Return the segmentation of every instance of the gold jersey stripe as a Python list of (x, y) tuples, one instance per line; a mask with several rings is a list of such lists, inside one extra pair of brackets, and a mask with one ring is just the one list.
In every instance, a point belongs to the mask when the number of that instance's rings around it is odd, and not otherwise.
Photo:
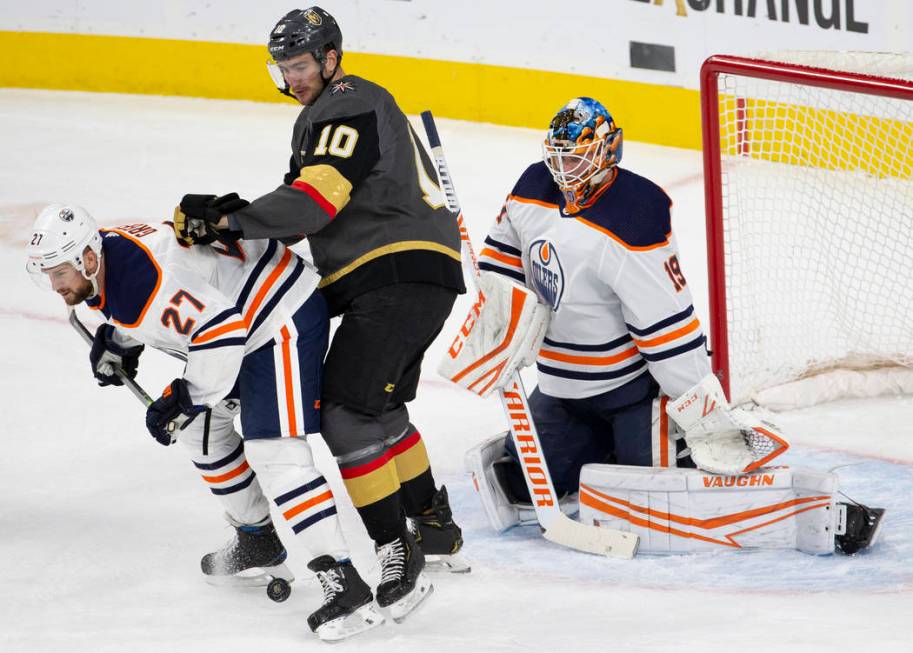
[(326, 164), (318, 164), (304, 167), (300, 171), (300, 175), (296, 181), (301, 181), (313, 187), (324, 199), (335, 207), (337, 213), (349, 202), (353, 185), (335, 168)]
[(361, 256), (339, 270), (323, 278), (318, 287), (322, 288), (336, 281), (361, 266), (377, 258), (388, 254), (414, 250), (434, 251), (449, 256), (459, 263), (461, 260), (459, 251), (432, 241), (412, 240), (397, 242), (374, 249)]

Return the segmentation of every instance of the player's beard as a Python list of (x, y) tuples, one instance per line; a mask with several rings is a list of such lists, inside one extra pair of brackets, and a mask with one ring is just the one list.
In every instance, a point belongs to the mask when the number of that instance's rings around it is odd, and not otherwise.
[(74, 306), (83, 302), (94, 294), (94, 289), (92, 284), (88, 279), (84, 279), (84, 285), (82, 285), (78, 288), (67, 293), (61, 295), (68, 306)]

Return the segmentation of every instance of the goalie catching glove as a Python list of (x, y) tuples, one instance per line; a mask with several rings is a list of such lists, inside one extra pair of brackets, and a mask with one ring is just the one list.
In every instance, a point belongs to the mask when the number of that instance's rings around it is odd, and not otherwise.
[(780, 430), (774, 425), (759, 419), (747, 411), (730, 406), (715, 375), (709, 374), (695, 386), (667, 405), (666, 412), (682, 430), (693, 461), (697, 467), (707, 472), (730, 475), (751, 472), (764, 466), (787, 450), (789, 445)]
[(192, 194), (184, 195), (179, 206), (174, 209), (173, 226), (177, 240), (186, 245), (203, 245), (218, 241), (235, 241), (242, 237), (240, 233), (225, 229), (216, 227), (223, 216), (239, 210), (249, 205), (248, 201), (241, 199), (235, 192), (223, 196)]
[(479, 296), (438, 368), (439, 374), (483, 397), (506, 384), (513, 372), (534, 362), (546, 333), (551, 310), (538, 302), (535, 293), (495, 273), (482, 272), (478, 282)]

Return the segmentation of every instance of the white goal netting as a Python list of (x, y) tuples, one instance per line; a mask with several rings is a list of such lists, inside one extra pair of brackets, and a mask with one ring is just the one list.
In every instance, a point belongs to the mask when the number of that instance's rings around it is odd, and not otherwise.
[[(909, 100), (859, 92), (815, 87), (798, 81), (778, 82), (725, 73), (718, 76), (722, 205), (730, 393), (734, 402), (756, 397), (758, 391), (838, 367), (869, 368), (894, 365), (913, 366), (913, 91)], [(913, 81), (913, 56), (830, 52), (768, 55), (764, 59)]]

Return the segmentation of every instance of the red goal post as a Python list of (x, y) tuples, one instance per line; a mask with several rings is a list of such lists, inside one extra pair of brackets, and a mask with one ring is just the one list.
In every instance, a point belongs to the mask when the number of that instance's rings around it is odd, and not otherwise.
[[(913, 363), (913, 55), (815, 52), (748, 58), (729, 56), (711, 56), (701, 68), (701, 92), (712, 363), (731, 401), (757, 400), (769, 388), (839, 369), (899, 369), (906, 379)], [(816, 398), (799, 398), (798, 405), (831, 399), (830, 390), (818, 388)], [(870, 387), (858, 392), (874, 395)]]

